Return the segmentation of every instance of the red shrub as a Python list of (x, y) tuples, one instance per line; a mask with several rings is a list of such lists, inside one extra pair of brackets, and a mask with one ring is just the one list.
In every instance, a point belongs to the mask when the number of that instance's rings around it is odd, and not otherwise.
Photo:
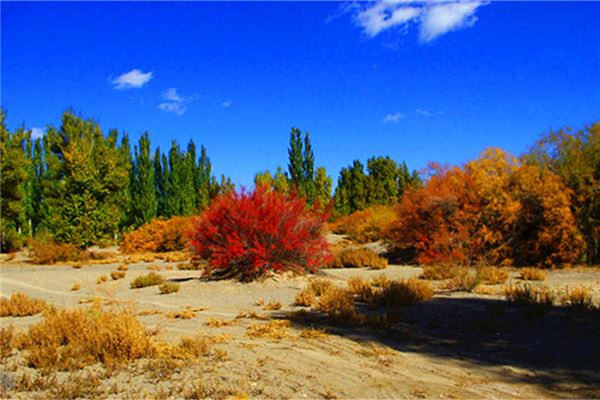
[(268, 271), (282, 271), (286, 270), (305, 271), (313, 271), (331, 260), (331, 255), (326, 242), (323, 237), (323, 226), (326, 216), (307, 209), (304, 200), (259, 187), (252, 192), (230, 193), (219, 196), (201, 216), (194, 221), (190, 236), (190, 242), (193, 250), (203, 257), (208, 259), (210, 264), (209, 272), (216, 271), (224, 276), (234, 276), (244, 279), (252, 279)]

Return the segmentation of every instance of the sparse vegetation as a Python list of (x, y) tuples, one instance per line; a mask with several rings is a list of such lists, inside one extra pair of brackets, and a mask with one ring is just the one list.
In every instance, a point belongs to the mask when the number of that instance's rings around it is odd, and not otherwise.
[(108, 276), (106, 275), (102, 275), (98, 277), (96, 283), (99, 284), (103, 283), (107, 281), (108, 281)]
[(229, 326), (234, 322), (230, 320), (226, 320), (218, 318), (209, 318), (206, 323), (207, 326), (217, 328), (227, 326)]
[(56, 243), (50, 239), (43, 237), (30, 240), (30, 254), (34, 263), (39, 264), (54, 264), (58, 262), (66, 262), (70, 261), (79, 262), (87, 259), (86, 253), (75, 245), (67, 243)]
[(129, 267), (127, 266), (129, 265), (123, 264), (118, 267), (118, 271), (128, 271)]
[(81, 285), (80, 283), (76, 283), (71, 287), (71, 291), (77, 291), (81, 289)]
[(589, 289), (585, 287), (576, 287), (572, 288), (567, 288), (565, 293), (561, 297), (561, 304), (576, 310), (583, 311), (588, 311), (592, 310), (596, 308), (593, 303), (591, 294)]
[(467, 268), (461, 268), (456, 275), (445, 284), (444, 287), (449, 290), (458, 291), (470, 292), (474, 290), (480, 283), (481, 279), (478, 273)]
[(169, 294), (178, 292), (180, 290), (180, 286), (178, 283), (170, 282), (165, 282), (161, 284), (160, 283), (159, 290), (161, 294)]
[(520, 304), (535, 304), (549, 306), (553, 305), (556, 295), (552, 290), (545, 286), (536, 286), (526, 283), (527, 284), (512, 285), (505, 287), (505, 295), (507, 300)]
[(189, 309), (185, 309), (183, 310), (170, 312), (166, 313), (166, 317), (170, 319), (191, 319), (195, 317), (196, 316), (195, 312)]
[(541, 281), (545, 280), (546, 276), (546, 273), (542, 270), (538, 268), (524, 268), (520, 270), (520, 275), (521, 279), (528, 281)]
[(114, 271), (112, 272), (111, 273), (111, 277), (113, 280), (117, 280), (122, 279), (126, 276), (126, 272), (124, 271)]
[(381, 257), (373, 251), (367, 248), (359, 248), (355, 249), (350, 249), (342, 250), (336, 254), (330, 267), (337, 268), (362, 268), (364, 267), (374, 269), (384, 269), (387, 267), (388, 263), (387, 259)]
[(505, 282), (508, 278), (508, 274), (506, 270), (497, 267), (485, 266), (480, 268), (477, 272), (479, 279), (482, 284), (488, 284), (492, 285), (501, 284)]
[(23, 293), (14, 293), (8, 299), (4, 298), (0, 299), (0, 317), (21, 317), (35, 315), (47, 309), (48, 305), (45, 301), (31, 298)]
[(246, 331), (246, 335), (253, 338), (283, 339), (289, 336), (290, 332), (289, 328), (290, 326), (290, 321), (286, 320), (277, 320), (259, 324), (254, 324), (248, 327)]
[(267, 303), (265, 305), (264, 303), (263, 310), (268, 311), (273, 311), (281, 309), (282, 305), (281, 301), (271, 300)]
[(441, 263), (433, 265), (423, 267), (423, 271), (422, 278), (428, 280), (444, 280), (453, 278), (459, 274), (461, 268), (454, 264), (448, 263)]
[(294, 304), (298, 306), (300, 306), (311, 307), (314, 303), (316, 299), (316, 297), (314, 291), (309, 288), (305, 288), (299, 292), (296, 296)]
[(162, 275), (152, 272), (144, 276), (140, 276), (133, 280), (130, 285), (132, 289), (143, 288), (162, 284), (164, 282), (164, 278)]

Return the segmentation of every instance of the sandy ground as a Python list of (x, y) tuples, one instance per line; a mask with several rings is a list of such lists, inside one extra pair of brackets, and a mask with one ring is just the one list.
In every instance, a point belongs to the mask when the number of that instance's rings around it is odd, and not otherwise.
[[(109, 301), (131, 302), (138, 311), (157, 310), (164, 313), (138, 317), (147, 327), (159, 330), (161, 339), (170, 340), (198, 333), (229, 335), (228, 340), (217, 346), (224, 351), (222, 357), (209, 363), (200, 363), (153, 380), (131, 371), (108, 377), (104, 385), (122, 385), (111, 397), (169, 397), (173, 387), (199, 378), (215, 398), (234, 394), (267, 398), (600, 398), (600, 316), (568, 313), (559, 307), (542, 316), (531, 316), (526, 309), (506, 303), (500, 295), (437, 292), (433, 300), (406, 308), (400, 323), (389, 329), (378, 331), (363, 327), (330, 324), (326, 319), (316, 317), (307, 321), (290, 317), (295, 296), (307, 284), (307, 277), (284, 277), (249, 283), (201, 280), (199, 271), (165, 270), (169, 263), (157, 262), (130, 264), (126, 279), (96, 284), (97, 278), (116, 270), (119, 264), (85, 266), (79, 270), (66, 265), (40, 266), (17, 262), (3, 262), (0, 269), (0, 295), (7, 296), (19, 291), (62, 307), (85, 307), (85, 302), (94, 297)], [(250, 338), (246, 334), (247, 327), (264, 321), (243, 318), (237, 319), (229, 326), (217, 328), (205, 325), (209, 318), (232, 320), (243, 311), (267, 314), (270, 318), (292, 318), (292, 334), (280, 340)], [(584, 284), (591, 289), (596, 303), (600, 303), (600, 269), (580, 269), (549, 272), (545, 283), (554, 288)], [(420, 276), (421, 268), (392, 265), (381, 272), (361, 269), (323, 270), (320, 274), (342, 285), (351, 276), (369, 277), (384, 274), (390, 277)], [(166, 279), (182, 284), (179, 293), (161, 295), (156, 287), (130, 289), (129, 284), (135, 277), (147, 274), (149, 265), (159, 266)], [(0, 318), (0, 325), (23, 328), (40, 320), (40, 316), (18, 318)], [(165, 312), (181, 310), (187, 307), (201, 309), (192, 320), (166, 319)], [(327, 336), (317, 339), (301, 339), (298, 334), (307, 327), (325, 329)], [(256, 303), (260, 300), (282, 302), (281, 310), (265, 311)], [(75, 282), (81, 284), (81, 291), (70, 291)], [(511, 280), (517, 280), (517, 272), (511, 272)], [(28, 398), (29, 394), (9, 393)]]

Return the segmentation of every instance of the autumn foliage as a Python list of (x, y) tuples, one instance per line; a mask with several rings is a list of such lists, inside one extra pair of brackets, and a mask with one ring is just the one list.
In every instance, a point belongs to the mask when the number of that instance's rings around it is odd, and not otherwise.
[(363, 210), (357, 211), (347, 216), (342, 217), (330, 224), (330, 228), (334, 233), (345, 234), (358, 243), (364, 243), (377, 241), (383, 239), (387, 234), (388, 229), (395, 223), (397, 216), (392, 206), (386, 205), (375, 205)]
[(208, 271), (224, 276), (233, 276), (243, 279), (251, 279), (270, 271), (276, 272), (289, 270), (300, 271), (313, 271), (332, 260), (326, 241), (323, 237), (323, 225), (327, 216), (309, 209), (303, 199), (268, 190), (260, 186), (250, 192), (234, 192), (222, 195), (215, 199), (209, 208), (194, 222), (190, 235), (190, 242), (193, 250), (199, 255), (209, 261)]
[(125, 253), (148, 252), (159, 252), (178, 251), (188, 248), (188, 240), (187, 233), (191, 226), (192, 219), (189, 217), (173, 217), (167, 220), (159, 219), (155, 219), (135, 230), (125, 235), (120, 245), (120, 250)]
[(431, 165), (431, 177), (422, 188), (406, 193), (397, 207), (398, 218), (395, 226), (390, 229), (389, 239), (398, 247), (414, 252), (413, 261), (424, 264), (442, 263), (446, 262), (467, 265), (483, 262), (491, 264), (552, 266), (576, 262), (586, 246), (578, 229), (570, 207), (570, 192), (559, 176), (530, 165), (525, 165), (498, 149), (489, 149), (479, 158), (462, 167), (447, 168), (436, 165)]

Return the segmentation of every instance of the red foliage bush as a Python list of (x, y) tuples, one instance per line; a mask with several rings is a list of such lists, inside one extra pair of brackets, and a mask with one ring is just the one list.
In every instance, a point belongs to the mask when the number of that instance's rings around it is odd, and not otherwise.
[(191, 248), (202, 257), (208, 259), (210, 267), (207, 272), (216, 272), (225, 277), (235, 276), (245, 280), (252, 279), (261, 275), (268, 271), (313, 271), (331, 261), (331, 255), (327, 244), (323, 236), (323, 225), (327, 216), (308, 209), (303, 199), (258, 187), (252, 192), (230, 193), (221, 195), (213, 201), (210, 207), (194, 222), (190, 235)]
[(125, 234), (120, 246), (120, 250), (124, 253), (147, 252), (163, 252), (185, 250), (188, 246), (188, 238), (187, 233), (191, 226), (192, 219), (189, 217), (183, 217), (179, 216), (170, 218), (169, 220), (155, 219), (129, 233)]

